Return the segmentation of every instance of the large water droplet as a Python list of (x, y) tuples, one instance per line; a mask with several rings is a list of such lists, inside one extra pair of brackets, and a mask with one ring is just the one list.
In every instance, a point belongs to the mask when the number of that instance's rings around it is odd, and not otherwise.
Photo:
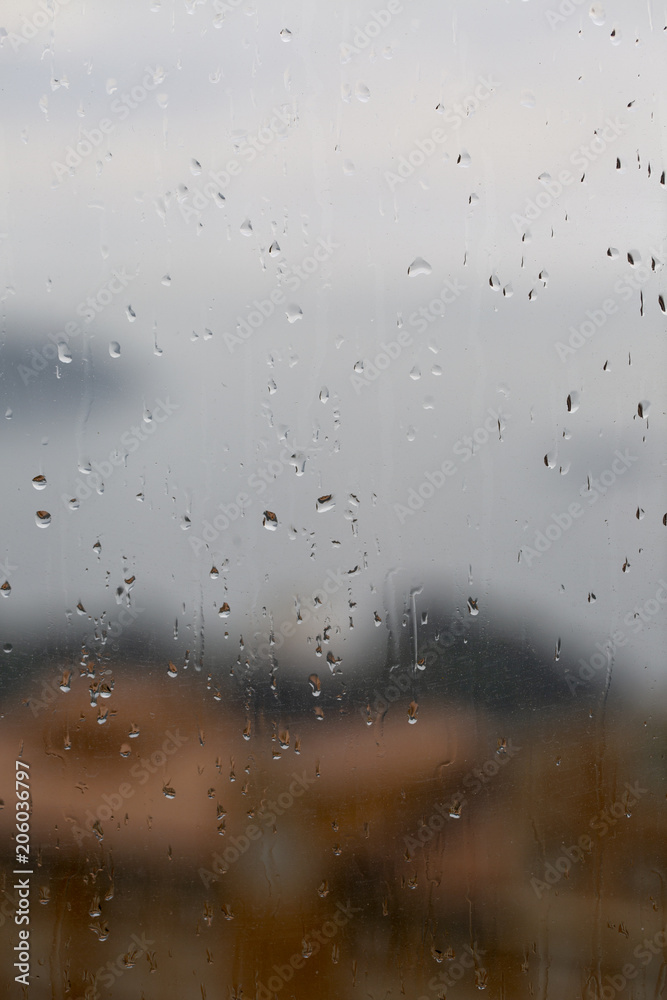
[(432, 266), (424, 259), (417, 256), (409, 266), (407, 272), (409, 276), (416, 276), (422, 274), (428, 275), (432, 273)]

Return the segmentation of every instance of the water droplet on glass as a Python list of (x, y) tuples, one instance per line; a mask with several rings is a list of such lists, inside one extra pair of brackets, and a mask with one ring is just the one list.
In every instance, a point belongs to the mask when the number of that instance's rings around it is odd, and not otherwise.
[(325, 512), (335, 508), (335, 501), (332, 494), (327, 495), (324, 495), (318, 498), (316, 502), (316, 510), (319, 512)]
[(407, 272), (409, 276), (416, 276), (422, 274), (428, 275), (432, 273), (432, 266), (424, 259), (417, 256), (409, 266)]
[(112, 358), (116, 358), (120, 357), (121, 351), (120, 344), (116, 341), (111, 341), (109, 345), (109, 353)]
[(602, 3), (594, 3), (589, 10), (589, 15), (594, 25), (599, 26), (604, 25), (606, 18), (605, 12)]
[(296, 304), (291, 303), (287, 306), (286, 311), (286, 315), (289, 322), (293, 323), (299, 320), (303, 317), (303, 312), (300, 307)]
[(269, 530), (276, 530), (278, 526), (278, 520), (276, 514), (273, 512), (267, 510), (263, 512), (263, 525)]
[(45, 528), (49, 526), (51, 522), (51, 516), (49, 512), (42, 510), (36, 511), (36, 524), (40, 527)]
[(0, 587), (0, 594), (6, 598), (10, 596), (11, 592), (11, 586), (7, 580)]
[(40, 490), (44, 489), (47, 485), (47, 479), (42, 475), (38, 475), (33, 478), (32, 482), (35, 489)]

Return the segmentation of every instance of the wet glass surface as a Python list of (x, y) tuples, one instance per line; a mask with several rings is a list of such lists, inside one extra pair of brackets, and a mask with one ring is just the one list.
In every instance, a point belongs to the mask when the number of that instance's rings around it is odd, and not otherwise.
[(0, 549), (1, 973), (6, 995), (47, 1000), (458, 998), (660, 997), (665, 983), (665, 608), (665, 263), (667, 259), (663, 100), (665, 13), (654, 4), (398, 0), (320, 5), (234, 0), (5, 1), (0, 14), (2, 127), (0, 429), (4, 460)]

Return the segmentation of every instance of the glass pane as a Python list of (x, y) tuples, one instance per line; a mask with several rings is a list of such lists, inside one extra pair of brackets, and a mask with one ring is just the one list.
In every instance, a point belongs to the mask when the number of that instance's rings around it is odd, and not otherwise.
[(396, 0), (311, 5), (230, 0), (4, 2), (1, 19), (2, 101), (2, 439), (5, 457), (0, 585), (2, 725), (2, 974), (7, 994), (35, 998), (317, 998), (572, 997), (658, 996), (664, 984), (665, 561), (664, 418), (666, 229), (660, 16), (656, 5), (540, 0), (499, 4)]

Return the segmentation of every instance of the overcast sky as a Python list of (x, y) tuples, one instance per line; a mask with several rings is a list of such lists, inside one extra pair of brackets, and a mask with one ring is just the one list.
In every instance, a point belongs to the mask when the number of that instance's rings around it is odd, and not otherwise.
[[(336, 589), (328, 609), (349, 652), (378, 636), (374, 615), (400, 610), (412, 589), (478, 598), (484, 621), (506, 615), (591, 653), (637, 607), (654, 598), (666, 571), (664, 557), (664, 272), (650, 261), (665, 241), (664, 3), (583, 5), (564, 18), (548, 0), (307, 4), (69, 1), (44, 26), (38, 5), (5, 0), (2, 7), (1, 248), (3, 445), (5, 530), (0, 557), (10, 561), (12, 596), (0, 606), (2, 640), (21, 644), (20, 628), (61, 630), (79, 600), (93, 616), (123, 608), (123, 580), (136, 576), (132, 596), (167, 633), (177, 618), (212, 643), (261, 628), (262, 607), (280, 624), (334, 571), (360, 568), (349, 584), (357, 605), (351, 637), (347, 588)], [(627, 678), (656, 684), (663, 606), (620, 654)], [(93, 480), (90, 463), (109, 463), (114, 450), (126, 458), (75, 511), (62, 500)], [(541, 554), (526, 559), (525, 549), (577, 501), (583, 513)], [(249, 499), (242, 514), (205, 544), (203, 527), (243, 493)], [(579, 495), (588, 475), (612, 481), (595, 505)], [(75, 322), (58, 362), (44, 347)], [(449, 460), (446, 481), (428, 496), (427, 477)], [(408, 497), (422, 486), (422, 507), (407, 514)], [(37, 527), (36, 510), (52, 514), (48, 528)], [(277, 515), (277, 530), (266, 530), (266, 509)], [(30, 482), (39, 473), (48, 481), (40, 492)], [(222, 621), (216, 611), (227, 600), (231, 615)], [(478, 434), (472, 457), (464, 438)]]

